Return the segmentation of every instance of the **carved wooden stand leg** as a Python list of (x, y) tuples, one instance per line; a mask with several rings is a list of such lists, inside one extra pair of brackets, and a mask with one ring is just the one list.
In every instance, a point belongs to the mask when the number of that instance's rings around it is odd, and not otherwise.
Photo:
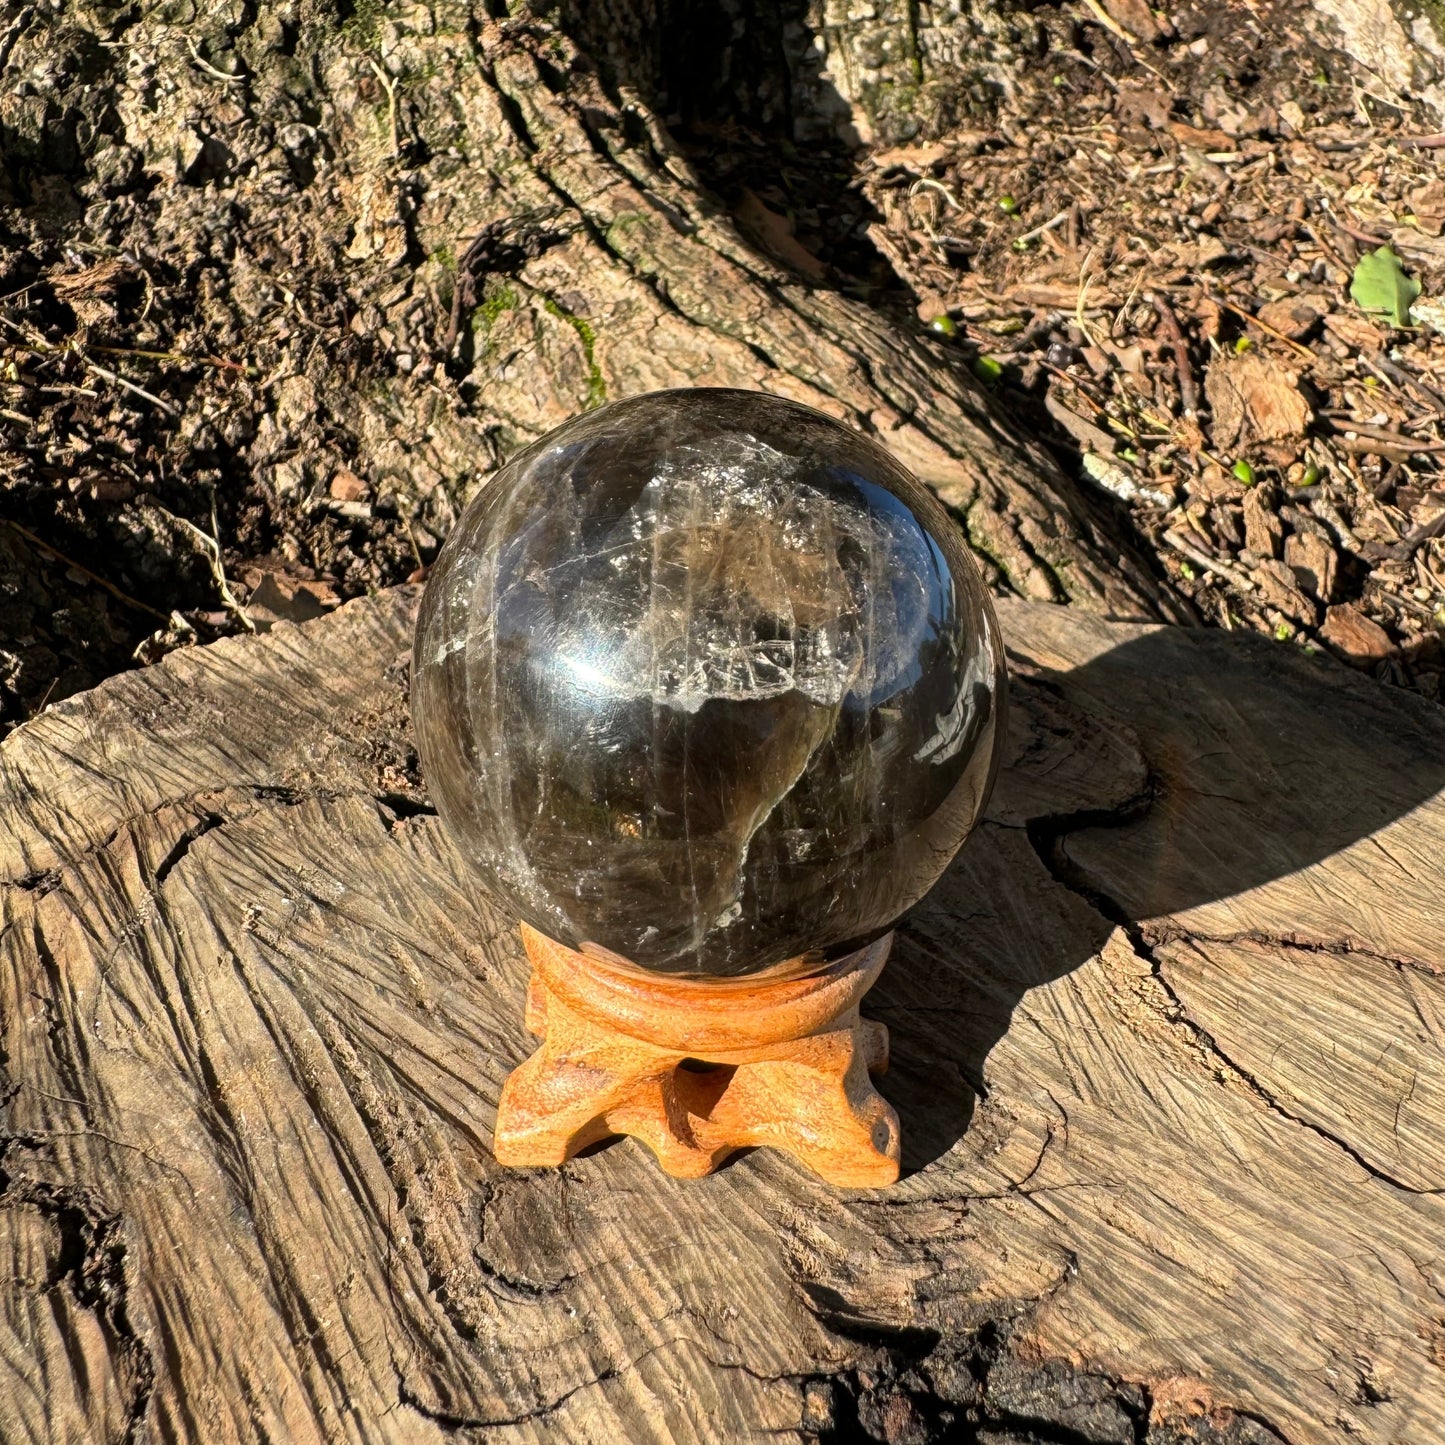
[(522, 1166), (557, 1165), (592, 1143), (614, 1134), (629, 1134), (649, 1145), (668, 1174), (700, 1178), (739, 1148), (767, 1146), (787, 1151), (832, 1184), (854, 1187), (886, 1186), (898, 1178), (900, 1146), (898, 1117), (869, 1079), (887, 1067), (887, 1029), (859, 1016), (859, 1002), (884, 966), (891, 934), (807, 979), (747, 984), (720, 984), (641, 978), (608, 965), (605, 959), (567, 949), (524, 925), (521, 931), (533, 969), (525, 1022), (544, 1042), (505, 1082), (498, 1110), (495, 1151), (499, 1163)]

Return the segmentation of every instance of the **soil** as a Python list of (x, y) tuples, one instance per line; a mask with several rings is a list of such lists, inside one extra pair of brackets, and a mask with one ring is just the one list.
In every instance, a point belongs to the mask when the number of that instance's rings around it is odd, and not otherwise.
[[(1382, 99), (1297, 0), (1169, 11), (1081, 2), (1019, 11), (1024, 44), (1008, 85), (982, 89), (939, 121), (858, 149), (798, 149), (759, 118), (721, 123), (715, 106), (669, 117), (681, 146), (754, 243), (809, 280), (860, 295), (962, 349), (998, 402), (1097, 489), (1121, 543), (1143, 548), (1199, 621), (1332, 651), (1387, 681), (1439, 697), (1445, 617), (1444, 377), (1445, 197), (1429, 122)], [(453, 283), (472, 237), (423, 248), (414, 218), (450, 163), (417, 120), (428, 99), (425, 74), (409, 75), (409, 100), (370, 54), (387, 15), (377, 6), (348, 9), (334, 47), (306, 51), (307, 6), (283, 5), (248, 29), (218, 12), (180, 46), (147, 44), (131, 10), (22, 7), (0, 34), (0, 61), (14, 80), (0, 104), (0, 732), (109, 674), (220, 636), (320, 614), (347, 598), (423, 575), (466, 499), (526, 433), (487, 402), (468, 366), (469, 337), (508, 304), (505, 287), (468, 296)], [(1366, 314), (1349, 294), (1354, 267), (1383, 244), (1424, 287), (1404, 326)], [(339, 129), (393, 159), (394, 182), (337, 207), (314, 197)], [(202, 124), (159, 135), (157, 96), (194, 91)], [(492, 245), (497, 259), (549, 244), (544, 220)], [(350, 110), (323, 104), (344, 68)]]

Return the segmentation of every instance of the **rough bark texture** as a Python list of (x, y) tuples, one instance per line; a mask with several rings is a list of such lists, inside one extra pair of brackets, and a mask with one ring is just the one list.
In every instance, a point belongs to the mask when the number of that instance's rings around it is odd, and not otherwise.
[(521, 1022), (526, 961), (418, 793), (407, 732), (405, 655), (416, 596), (408, 589), (353, 604), (323, 621), (178, 655), (52, 708), (0, 749), (0, 996), (7, 1100), (0, 1213), (0, 1439), (522, 1440), (957, 1439), (1076, 1441), (1437, 1441), (1445, 1429), (1445, 1061), (1445, 927), (1431, 873), (1445, 849), (1445, 724), (1430, 706), (1254, 638), (1107, 623), (1072, 609), (1007, 603), (1003, 615), (1017, 681), (1010, 761), (988, 821), (903, 930), (869, 1007), (892, 1031), (894, 1063), (882, 1086), (903, 1117), (905, 1179), (888, 1192), (835, 1192), (780, 1155), (758, 1151), (702, 1182), (670, 1181), (631, 1140), (549, 1171), (502, 1171), (488, 1148), (500, 1082), (530, 1047)]
[[(1030, 5), (1019, 3), (978, 4), (963, 0), (879, 0), (861, 7), (850, 0), (814, 0), (799, 9), (790, 59), (804, 93), (814, 98), (811, 115), (831, 120), (834, 133), (866, 141), (896, 142), (946, 131), (973, 115), (986, 115), (996, 94), (1011, 89), (1016, 59), (1032, 45), (1037, 21)], [(1319, 29), (1371, 77), (1374, 99), (1397, 105), (1417, 101), (1445, 118), (1445, 13), (1436, 0), (1312, 0), (1325, 22)], [(1120, 41), (1133, 42), (1146, 57), (1168, 19), (1167, 8), (1155, 11), (1141, 0), (1106, 0), (1093, 11)], [(810, 134), (821, 134), (811, 120), (806, 124)], [(1247, 7), (1239, 6), (1241, 23), (1246, 23)]]
[[(92, 254), (149, 258), (161, 296), (186, 299), (175, 328), (149, 347), (244, 361), (250, 370), (204, 370), (153, 424), (161, 468), (230, 491), (238, 481), (311, 512), (335, 506), (326, 485), (345, 466), (371, 481), (383, 510), (410, 518), (412, 545), (431, 546), (450, 528), (459, 500), (506, 455), (581, 409), (618, 396), (680, 383), (764, 388), (811, 403), (880, 437), (956, 510), (999, 581), (1031, 599), (1070, 600), (1113, 615), (1182, 617), (1188, 609), (1101, 522), (1044, 449), (1011, 433), (982, 397), (964, 361), (904, 311), (893, 318), (846, 293), (845, 278), (816, 267), (808, 278), (749, 243), (647, 105), (664, 55), (650, 43), (656, 10), (614, 2), (560, 15), (604, 48), (602, 69), (553, 24), (524, 17), (504, 22), (458, 0), (386, 7), (292, 0), (259, 8), (223, 3), (198, 22), (185, 4), (115, 11), (79, 0), (52, 22), (24, 12), (1, 41), (20, 85), (0, 106), (17, 167), (16, 210), (38, 256), (68, 237)], [(125, 505), (161, 548), (177, 549), (141, 496)], [(709, 70), (697, 82), (710, 95), (718, 82)]]

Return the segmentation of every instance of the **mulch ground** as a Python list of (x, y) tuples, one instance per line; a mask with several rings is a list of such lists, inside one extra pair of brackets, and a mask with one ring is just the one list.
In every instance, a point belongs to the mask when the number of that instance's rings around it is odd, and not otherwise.
[[(1208, 625), (1260, 630), (1286, 646), (1325, 649), (1387, 681), (1438, 699), (1445, 662), (1445, 189), (1441, 135), (1375, 91), (1327, 42), (1304, 1), (1185, 7), (1164, 20), (1139, 0), (1083, 1), (1031, 11), (1048, 42), (969, 118), (821, 163), (736, 130), (683, 135), (746, 232), (803, 272), (907, 310), (959, 348), (1005, 412), (1055, 445), (1062, 462), (1110, 497), (1118, 525), (1151, 544), (1162, 571)], [(300, 213), (286, 199), (312, 141), (302, 134), (271, 137), (275, 215), (210, 216), (204, 177), (225, 159), (177, 141), (189, 188), (166, 201), (169, 232), (158, 240), (135, 152), (119, 142), (78, 160), (86, 129), (113, 125), (96, 101), (110, 59), (79, 31), (7, 35), (15, 86), (0, 110), (9, 140), (0, 174), (0, 732), (114, 671), (279, 618), (304, 620), (368, 590), (424, 574), (477, 471), (491, 466), (486, 418), (459, 411), (445, 424), (444, 469), (424, 491), (410, 484), (426, 386), (446, 365), (405, 296), (389, 311), (348, 293), (348, 262), (298, 278)], [(1384, 249), (1399, 305), (1393, 316), (1370, 312), (1351, 294), (1359, 265)], [(319, 346), (354, 400), (322, 423), (304, 364)], [(184, 65), (226, 105), (227, 74), (197, 55)]]
[[(1125, 504), (1176, 586), (1211, 624), (1259, 630), (1287, 644), (1328, 650), (1384, 679), (1438, 699), (1445, 660), (1445, 224), (1444, 137), (1381, 98), (1320, 44), (1307, 7), (1195, 7), (1164, 23), (1145, 6), (1119, 1), (1055, 20), (1073, 29), (1020, 78), (989, 130), (961, 130), (874, 151), (862, 187), (878, 213), (870, 234), (919, 301), (919, 315), (972, 351), (976, 370), (1005, 406), (1055, 438), (1068, 463)], [(1350, 294), (1361, 261), (1397, 273), (1410, 308), (1391, 316), (1367, 310)]]

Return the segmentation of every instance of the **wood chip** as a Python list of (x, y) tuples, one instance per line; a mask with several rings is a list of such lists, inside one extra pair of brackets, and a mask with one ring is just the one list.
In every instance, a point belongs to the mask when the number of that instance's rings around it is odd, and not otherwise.
[(1213, 413), (1213, 439), (1217, 447), (1228, 448), (1239, 442), (1266, 441), (1302, 435), (1311, 420), (1310, 408), (1300, 392), (1296, 375), (1268, 358), (1248, 352), (1241, 356), (1221, 355), (1209, 364), (1204, 387)]
[(1323, 603), (1330, 603), (1335, 587), (1338, 559), (1334, 549), (1317, 534), (1309, 532), (1293, 533), (1286, 541), (1284, 548), (1284, 561), (1293, 573), (1300, 588)]
[(1380, 327), (1359, 314), (1329, 313), (1323, 320), (1327, 331), (1350, 348), (1373, 354), (1381, 350), (1385, 340), (1385, 331)]
[(1395, 650), (1387, 633), (1376, 623), (1366, 616), (1356, 604), (1346, 603), (1329, 608), (1320, 635), (1323, 640), (1348, 660), (1358, 663), (1371, 663), (1389, 658)]
[(1283, 532), (1282, 525), (1273, 508), (1274, 497), (1270, 488), (1257, 486), (1246, 491), (1243, 501), (1243, 509), (1247, 548), (1262, 558), (1275, 558), (1278, 554)]
[(1320, 320), (1321, 312), (1306, 301), (1299, 298), (1287, 298), (1267, 303), (1259, 308), (1256, 319), (1267, 329), (1292, 341), (1301, 341)]
[(1300, 589), (1293, 571), (1285, 562), (1267, 558), (1262, 560), (1251, 574), (1265, 602), (1295, 622), (1313, 626), (1317, 617), (1316, 607), (1311, 599)]

